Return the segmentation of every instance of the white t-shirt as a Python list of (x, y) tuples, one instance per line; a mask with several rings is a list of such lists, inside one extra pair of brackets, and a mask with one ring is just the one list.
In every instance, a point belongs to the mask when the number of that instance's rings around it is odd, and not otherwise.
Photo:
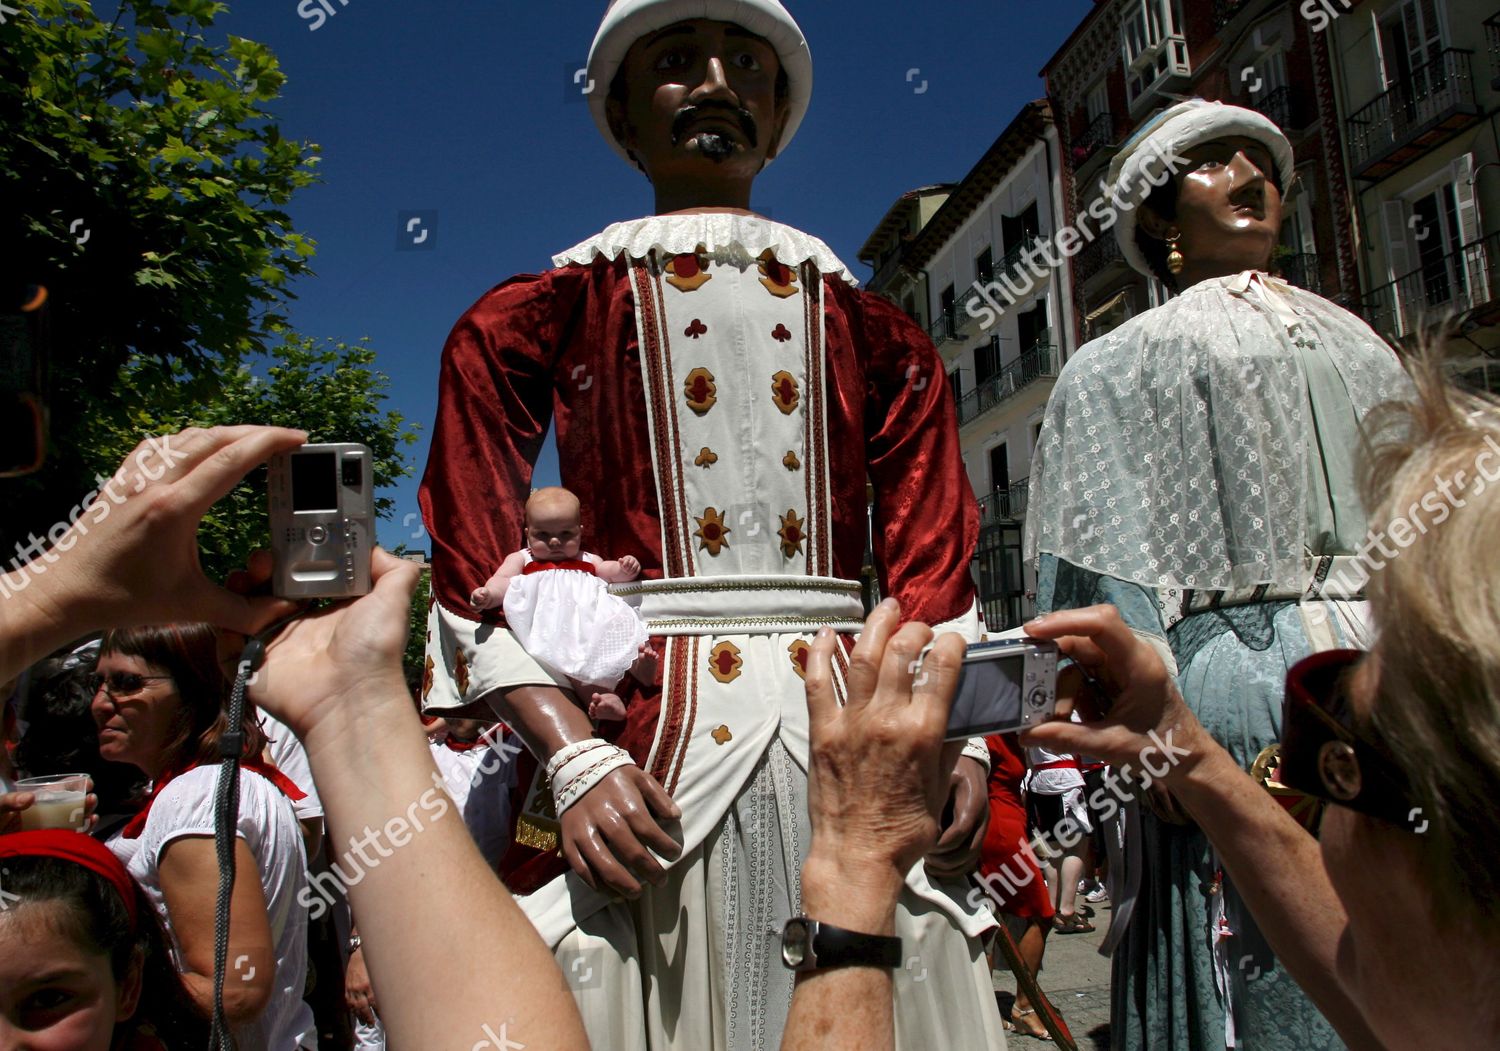
[(509, 845), (510, 793), (515, 784), (517, 751), (514, 744), (507, 746), (498, 740), (466, 751), (454, 751), (442, 742), (431, 742), (430, 748), (447, 792), (452, 798), (480, 852), (492, 867), (496, 866)]
[(324, 813), (311, 772), (308, 758), (302, 743), (290, 729), (266, 712), (258, 711), (259, 722), (268, 739), (267, 755), (271, 763), (291, 780), (306, 795), (304, 799), (292, 802), (298, 821), (324, 817)]
[[(255, 856), (267, 905), (276, 959), (276, 983), (267, 1008), (255, 1022), (233, 1029), (238, 1047), (282, 1051), (318, 1046), (313, 1013), (303, 999), (307, 970), (307, 910), (297, 899), (306, 884), (306, 862), (301, 831), (289, 800), (271, 782), (253, 771), (241, 770), (237, 834)], [(220, 767), (199, 766), (171, 780), (152, 804), (144, 829), (136, 840), (114, 839), (109, 844), (144, 890), (173, 939), (173, 950), (180, 957), (180, 947), (168, 913), (159, 875), (160, 856), (168, 844), (187, 835), (213, 837), (215, 827), (213, 802)], [(228, 980), (233, 980), (232, 962)]]

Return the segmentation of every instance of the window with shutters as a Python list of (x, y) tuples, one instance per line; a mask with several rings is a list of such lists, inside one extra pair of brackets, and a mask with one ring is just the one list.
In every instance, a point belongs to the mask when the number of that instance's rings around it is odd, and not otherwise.
[(999, 372), (1001, 368), (1001, 347), (999, 335), (992, 337), (988, 343), (976, 348), (975, 355), (975, 381), (976, 387), (981, 386)]
[(1456, 158), (1441, 176), (1422, 185), (1405, 198), (1386, 201), (1382, 206), (1387, 252), (1394, 291), (1385, 307), (1394, 314), (1387, 321), (1399, 336), (1413, 331), (1423, 318), (1451, 311), (1464, 311), (1490, 300), (1487, 253), (1478, 204), (1473, 187), (1474, 156), (1467, 153)]
[(1448, 101), (1448, 93), (1442, 90), (1450, 70), (1441, 59), (1445, 44), (1441, 6), (1437, 0), (1402, 0), (1380, 23), (1381, 68), (1386, 91), (1400, 87), (1390, 116), (1398, 127), (1412, 127), (1425, 123)]
[(1090, 123), (1105, 115), (1109, 114), (1110, 110), (1107, 77), (1102, 77), (1090, 90), (1087, 97), (1087, 116)]
[(1385, 89), (1400, 83), (1410, 83), (1414, 75), (1435, 61), (1445, 46), (1439, 0), (1403, 0), (1387, 13), (1380, 23), (1380, 42)]
[(1181, 0), (1136, 0), (1126, 7), (1121, 23), (1121, 29), (1128, 98), (1132, 109), (1164, 81), (1172, 77), (1187, 77), (1191, 72)]
[(1243, 83), (1248, 92), (1252, 107), (1259, 109), (1266, 100), (1288, 86), (1285, 52), (1277, 50), (1255, 61), (1252, 66), (1246, 67), (1248, 72), (1243, 75)]
[(1008, 493), (1010, 486), (1010, 481), (1008, 455), (1008, 447), (1006, 443), (1002, 443), (990, 449), (989, 458), (992, 491)]

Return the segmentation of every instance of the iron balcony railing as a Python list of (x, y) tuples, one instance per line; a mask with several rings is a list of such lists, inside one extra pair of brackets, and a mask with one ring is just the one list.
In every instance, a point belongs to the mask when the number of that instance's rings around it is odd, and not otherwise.
[(1026, 513), (1028, 494), (1028, 480), (1024, 478), (1011, 483), (1007, 488), (996, 489), (988, 494), (979, 498), (980, 520), (981, 528), (998, 524), (1003, 521), (1020, 519)]
[(1449, 373), (1457, 384), (1473, 391), (1480, 391), (1493, 395), (1500, 394), (1500, 364), (1486, 360), (1478, 362), (1461, 362), (1449, 367)]
[(1317, 255), (1309, 253), (1301, 253), (1283, 256), (1277, 262), (1281, 275), (1290, 283), (1318, 295), (1321, 290)]
[(1106, 112), (1095, 117), (1073, 143), (1072, 150), (1072, 157), (1075, 168), (1084, 165), (1099, 149), (1112, 141), (1114, 134), (1114, 122), (1112, 113)]
[(953, 312), (943, 312), (936, 317), (929, 328), (930, 337), (935, 345), (941, 345), (944, 341), (957, 339), (957, 331), (955, 318)]
[(1216, 30), (1221, 29), (1230, 22), (1249, 5), (1249, 0), (1214, 0), (1213, 6), (1214, 24)]
[(1282, 86), (1271, 91), (1258, 100), (1251, 102), (1251, 108), (1264, 115), (1283, 130), (1301, 128), (1303, 123), (1301, 119), (1301, 108), (1298, 104), (1298, 99), (1290, 86)]
[(1037, 344), (964, 396), (958, 405), (959, 425), (963, 426), (995, 408), (1040, 379), (1056, 377), (1060, 367), (1058, 349), (1050, 344), (1050, 337), (1044, 337)]
[(1455, 315), (1492, 304), (1500, 277), (1495, 271), (1500, 255), (1500, 231), (1440, 256), (1434, 255), (1419, 268), (1390, 283), (1372, 290), (1363, 300), (1362, 313), (1375, 330), (1391, 340), (1403, 339)]
[(1078, 282), (1083, 284), (1113, 263), (1123, 261), (1123, 257), (1114, 229), (1099, 232), (1093, 243), (1087, 246), (1076, 258), (1075, 268)]
[[(978, 318), (984, 314), (977, 306), (971, 311), (970, 304), (985, 301), (984, 291), (997, 280), (1004, 280), (1013, 273), (1017, 281), (1009, 282), (1013, 287), (1030, 286), (1035, 279), (1034, 275), (1025, 271), (1021, 264), (1024, 253), (1039, 241), (1039, 236), (1032, 234), (1010, 249), (999, 261), (992, 264), (991, 271), (988, 275), (981, 274), (978, 278), (978, 288), (972, 285), (959, 300), (955, 308), (955, 340), (969, 331), (971, 325), (977, 326)], [(1011, 298), (1008, 290), (1006, 298)]]
[(1412, 146), (1413, 160), (1417, 154), (1416, 147), (1434, 144), (1416, 140), (1458, 126), (1452, 123), (1456, 114), (1478, 119), (1471, 68), (1472, 51), (1450, 48), (1440, 53), (1437, 58), (1413, 70), (1409, 80), (1400, 82), (1352, 115), (1347, 121), (1352, 168), (1357, 176), (1380, 176), (1405, 159), (1392, 156)]
[(1040, 239), (1037, 234), (1027, 234), (1022, 240), (1008, 250), (1005, 254), (995, 265), (995, 275), (1002, 275), (1010, 273), (1020, 273), (1022, 269), (1021, 262), (1023, 257)]
[(1496, 78), (1496, 82), (1500, 82), (1500, 13), (1495, 13), (1483, 23), (1485, 27), (1492, 75)]

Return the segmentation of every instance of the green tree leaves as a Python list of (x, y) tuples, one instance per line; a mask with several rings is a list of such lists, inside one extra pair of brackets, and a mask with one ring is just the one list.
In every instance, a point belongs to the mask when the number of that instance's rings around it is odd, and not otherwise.
[[(311, 442), (361, 442), (371, 447), (377, 491), (413, 473), (404, 450), (416, 440), (416, 432), (399, 413), (381, 409), (390, 380), (374, 369), (375, 353), (365, 344), (328, 343), (283, 332), (283, 342), (267, 357), (220, 373), (211, 387), (179, 363), (145, 358), (132, 359), (120, 374), (115, 388), (126, 407), (121, 418), (97, 429), (90, 443), (87, 464), (90, 473), (111, 473), (143, 436), (174, 433), (185, 428), (249, 423), (305, 429)], [(243, 564), (250, 551), (270, 545), (264, 473), (255, 474), (212, 509), (205, 518), (200, 540), (204, 568), (212, 575), (221, 576)], [(390, 496), (376, 496), (377, 516), (389, 519), (394, 505)]]

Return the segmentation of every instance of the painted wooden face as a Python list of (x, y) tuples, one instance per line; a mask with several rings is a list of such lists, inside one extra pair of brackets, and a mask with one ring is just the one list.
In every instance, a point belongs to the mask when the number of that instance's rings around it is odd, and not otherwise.
[(698, 19), (678, 23), (638, 41), (627, 54), (622, 67), (626, 96), (610, 99), (611, 115), (623, 143), (655, 183), (663, 179), (753, 178), (776, 153), (776, 146), (789, 114), (789, 104), (778, 100), (776, 87), (781, 67), (776, 51), (766, 40), (730, 23)]

